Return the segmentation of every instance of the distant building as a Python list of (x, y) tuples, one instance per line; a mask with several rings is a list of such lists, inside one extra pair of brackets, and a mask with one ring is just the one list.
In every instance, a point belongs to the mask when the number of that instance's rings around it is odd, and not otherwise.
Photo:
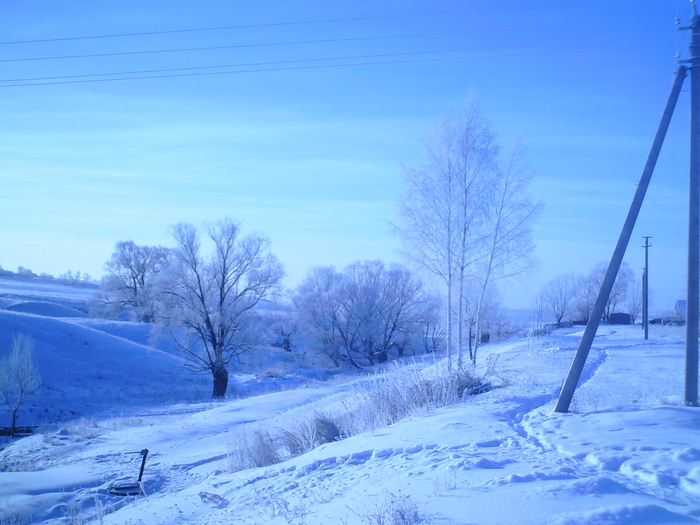
[(609, 324), (628, 325), (632, 324), (631, 319), (631, 314), (627, 313), (616, 312), (609, 315)]
[(675, 308), (676, 314), (679, 317), (684, 320), (686, 319), (686, 304), (687, 306), (686, 300), (677, 300), (675, 304)]

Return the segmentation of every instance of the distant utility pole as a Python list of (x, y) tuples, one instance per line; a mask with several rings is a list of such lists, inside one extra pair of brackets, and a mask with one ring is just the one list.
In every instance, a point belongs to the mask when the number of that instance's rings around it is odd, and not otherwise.
[(642, 312), (642, 321), (644, 332), (644, 339), (648, 341), (648, 334), (649, 314), (648, 310), (649, 300), (649, 295), (648, 274), (649, 270), (648, 253), (648, 248), (652, 246), (648, 243), (651, 236), (642, 236), (646, 243), (642, 246), (645, 250), (645, 264), (643, 272), (643, 294), (642, 301), (643, 299)]

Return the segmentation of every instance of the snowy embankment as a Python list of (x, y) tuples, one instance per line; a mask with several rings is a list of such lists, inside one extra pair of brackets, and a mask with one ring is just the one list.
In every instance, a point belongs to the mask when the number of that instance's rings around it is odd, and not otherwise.
[[(7, 350), (15, 334), (27, 333), (35, 340), (35, 357), (42, 380), (41, 395), (28, 401), (27, 406), (20, 409), (19, 425), (35, 425), (76, 418), (120, 413), (133, 407), (159, 403), (163, 401), (205, 400), (210, 391), (207, 378), (176, 372), (184, 364), (181, 358), (103, 331), (76, 323), (82, 318), (55, 318), (34, 314), (48, 310), (43, 304), (20, 302), (29, 313), (0, 310), (0, 347)], [(9, 415), (0, 411), (1, 424), (9, 425)], [(131, 323), (101, 322), (105, 325), (127, 325)], [(54, 304), (53, 311), (62, 308)]]
[[(241, 427), (269, 430), (288, 428), (316, 412), (339, 413), (354, 387), (340, 382), (221, 403), (145, 407), (129, 417), (100, 420), (25, 438), (0, 452), (0, 507), (7, 523), (55, 523), (160, 524), (296, 523), (300, 524), (411, 523), (415, 521), (390, 521), (392, 512), (400, 509), (408, 520), (417, 509), (419, 523), (484, 524), (619, 524), (697, 523), (700, 516), (700, 410), (681, 406), (683, 348), (681, 328), (655, 327), (646, 343), (637, 327), (601, 327), (570, 414), (553, 414), (554, 399), (581, 335), (574, 330), (560, 331), (538, 340), (523, 340), (483, 348), (483, 359), (498, 355), (496, 370), (510, 384), (451, 406), (408, 418), (390, 426), (331, 443), (274, 465), (232, 472), (228, 454), (239, 441)], [(109, 485), (137, 479), (140, 455), (133, 454), (146, 447), (150, 452), (144, 475), (144, 496), (122, 498), (108, 494)]]

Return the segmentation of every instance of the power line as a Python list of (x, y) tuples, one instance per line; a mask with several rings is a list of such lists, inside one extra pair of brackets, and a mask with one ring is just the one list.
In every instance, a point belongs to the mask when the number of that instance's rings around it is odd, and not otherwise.
[[(638, 46), (612, 49), (608, 48), (581, 50), (537, 52), (529, 53), (481, 55), (475, 55), (463, 57), (443, 57), (435, 58), (396, 60), (334, 64), (246, 69), (242, 69), (234, 71), (212, 71), (193, 73), (176, 73), (164, 75), (155, 75), (75, 80), (65, 80), (45, 82), (30, 82), (0, 85), (0, 88), (69, 84), (107, 82), (167, 78), (204, 76), (247, 73), (252, 73), (299, 70), (381, 65), (434, 62), (443, 61), (478, 59), (524, 57), (530, 56), (559, 55), (579, 53), (591, 53), (634, 50), (656, 47), (652, 45), (647, 46)], [(2, 82), (12, 82), (12, 80), (6, 80)]]
[[(438, 16), (484, 13), (525, 10), (550, 9), (563, 7), (560, 4), (538, 6), (513, 6), (506, 8), (452, 11), (444, 12), (389, 15), (311, 20), (303, 21), (237, 25), (202, 28), (190, 28), (170, 30), (152, 31), (98, 35), (86, 35), (82, 36), (24, 40), (0, 42), (0, 45), (9, 45), (66, 41), (144, 36), (168, 34), (203, 32), (243, 29), (288, 26), (332, 23), (376, 20)], [(594, 4), (609, 4), (610, 0), (604, 0), (599, 2), (590, 2)], [(625, 2), (629, 0), (619, 0)]]
[[(170, 72), (244, 67), (278, 65), (309, 62), (316, 62), (338, 60), (347, 60), (373, 58), (380, 58), (441, 53), (451, 53), (477, 51), (488, 51), (504, 49), (520, 49), (530, 47), (553, 46), (568, 45), (559, 41), (558, 43), (535, 44), (486, 48), (475, 48), (409, 52), (332, 57), (303, 59), (257, 62), (218, 65), (139, 70), (119, 72), (83, 74), (41, 77), (10, 79), (0, 79), (0, 83), (19, 82), (45, 80), (57, 80), (62, 79), (135, 74), (146, 74)], [(621, 39), (610, 39), (606, 40), (576, 42), (576, 44), (595, 44), (615, 42)], [(631, 39), (623, 39), (627, 42)], [(637, 37), (642, 39), (647, 37)]]
[[(75, 55), (1, 59), (0, 62), (19, 62), (87, 58), (97, 58), (113, 56), (119, 56), (185, 52), (243, 48), (264, 47), (324, 43), (331, 43), (388, 39), (408, 38), (441, 36), (460, 35), (471, 33), (471, 31), (462, 31), (458, 32), (430, 33), (419, 34), (397, 35), (365, 37), (356, 37), (333, 39), (308, 40), (264, 43), (248, 44), (240, 44), (213, 46), (168, 49), (156, 50), (130, 51)], [(472, 33), (485, 32), (490, 31), (475, 31)]]
[[(0, 63), (22, 62), (90, 58), (101, 58), (115, 56), (125, 56), (203, 51), (230, 49), (239, 49), (261, 47), (272, 47), (288, 45), (296, 45), (381, 40), (409, 38), (446, 36), (507, 32), (513, 32), (513, 29), (489, 29), (481, 30), (429, 33), (422, 33), (399, 35), (392, 35), (361, 37), (353, 37), (330, 39), (306, 40), (245, 44), (238, 44), (211, 46), (150, 50), (123, 51), (87, 54), (51, 56), (41, 57), (16, 58), (0, 59)], [(552, 28), (544, 27), (534, 27), (530, 28), (517, 28), (516, 31), (542, 31)], [(558, 26), (557, 29), (571, 29), (591, 26), (577, 25), (571, 26)], [(595, 27), (608, 26), (613, 24), (600, 24)]]

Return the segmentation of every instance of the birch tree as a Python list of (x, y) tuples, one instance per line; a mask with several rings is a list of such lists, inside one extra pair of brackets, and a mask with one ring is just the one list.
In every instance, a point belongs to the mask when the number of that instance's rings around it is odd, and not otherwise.
[[(453, 336), (453, 294), (455, 271), (455, 233), (457, 229), (457, 213), (453, 197), (455, 186), (454, 174), (448, 163), (445, 169), (441, 170), (439, 162), (417, 168), (404, 168), (404, 177), (405, 191), (399, 204), (402, 226), (399, 231), (405, 254), (414, 263), (436, 277), (445, 285), (446, 347), (448, 368), (452, 368)], [(429, 149), (429, 157), (439, 158), (438, 153)]]
[(487, 211), (489, 184), (495, 169), (498, 150), (493, 132), (485, 122), (475, 100), (471, 99), (463, 110), (452, 110), (443, 118), (431, 140), (426, 145), (427, 165), (414, 169), (404, 168), (405, 192), (399, 204), (402, 225), (399, 230), (406, 254), (415, 263), (444, 282), (446, 293), (446, 341), (448, 365), (451, 369), (454, 341), (453, 315), (457, 315), (457, 331), (458, 366), (462, 367), (462, 350), (464, 346), (464, 323), (465, 293), (470, 267), (479, 256), (477, 246), (482, 240), (479, 232)]
[[(485, 121), (477, 104), (472, 98), (464, 110), (451, 112), (444, 118), (427, 146), (427, 164), (418, 168), (404, 168), (405, 192), (399, 203), (401, 226), (397, 228), (409, 259), (441, 280), (446, 290), (446, 340), (448, 367), (452, 366), (454, 339), (453, 314), (457, 314), (456, 345), (458, 350), (457, 367), (463, 367), (465, 315), (468, 306), (474, 323), (473, 335), (477, 339), (473, 349), (470, 336), (470, 358), (475, 363), (482, 308), (487, 291), (494, 282), (522, 273), (533, 266), (531, 230), (539, 206), (533, 204), (528, 192), (530, 173), (524, 160), (522, 147), (518, 142), (503, 166), (499, 162), (499, 152), (494, 133)], [(465, 297), (471, 289), (473, 297)]]
[(528, 189), (532, 176), (524, 156), (524, 148), (520, 140), (516, 140), (503, 168), (499, 170), (490, 183), (492, 189), (487, 218), (484, 227), (484, 257), (479, 261), (481, 278), (481, 287), (478, 303), (475, 333), (476, 340), (471, 360), (475, 364), (480, 334), (480, 320), (481, 306), (489, 285), (497, 281), (522, 274), (534, 268), (537, 261), (533, 258), (534, 247), (531, 232), (541, 206), (533, 201)]

